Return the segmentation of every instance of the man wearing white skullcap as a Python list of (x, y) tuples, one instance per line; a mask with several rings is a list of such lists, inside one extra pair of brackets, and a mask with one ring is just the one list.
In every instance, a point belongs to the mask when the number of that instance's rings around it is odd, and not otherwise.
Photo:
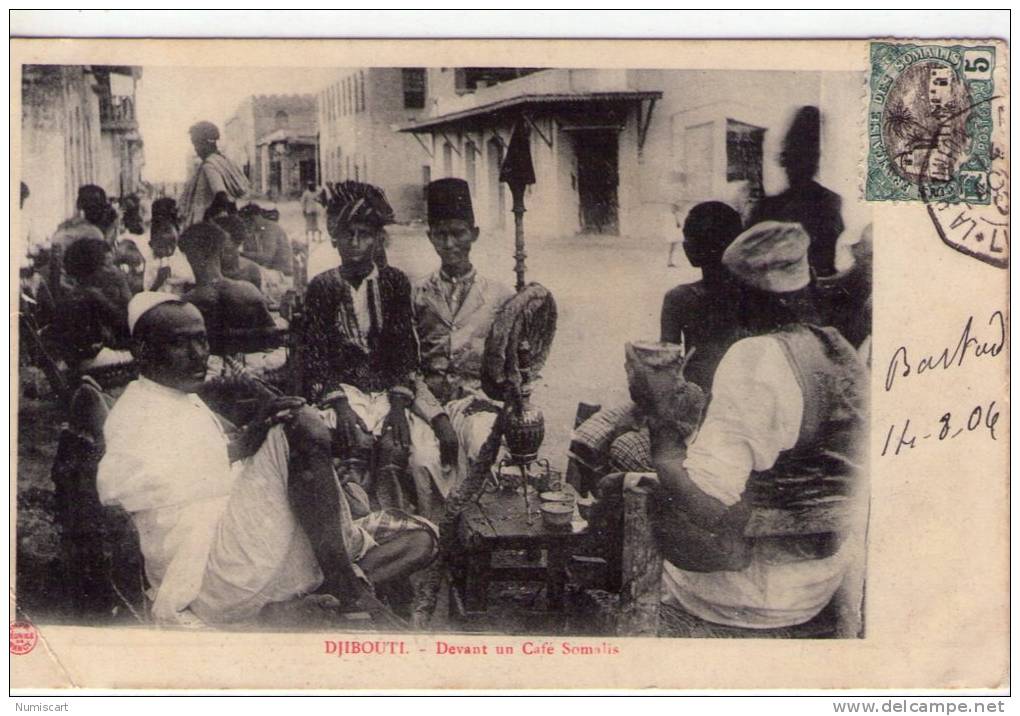
[(156, 620), (161, 623), (222, 623), (255, 620), (266, 605), (317, 592), (333, 606), (384, 613), (369, 584), (403, 577), (430, 562), (437, 539), (431, 525), (400, 514), (371, 513), (356, 520), (332, 469), (330, 436), (320, 416), (300, 399), (275, 396), (252, 385), (248, 390), (259, 405), (240, 430), (229, 429), (196, 392), (214, 401), (205, 379), (209, 350), (203, 318), (197, 308), (167, 293), (141, 292), (130, 301), (127, 315), (140, 377), (128, 385), (104, 424), (106, 451), (98, 469), (97, 486), (102, 504), (119, 506), (129, 512), (138, 531)]
[[(693, 634), (725, 633), (733, 627), (778, 632), (813, 620), (824, 609), (843, 580), (852, 554), (860, 545), (851, 526), (858, 515), (865, 419), (866, 371), (853, 348), (835, 329), (816, 325), (804, 299), (811, 289), (807, 236), (798, 224), (764, 222), (741, 233), (725, 251), (722, 262), (738, 280), (745, 295), (741, 306), (755, 313), (745, 327), (753, 336), (737, 341), (727, 350), (714, 375), (707, 413), (695, 437), (665, 418), (650, 418), (653, 460), (660, 485), (654, 527), (664, 555), (664, 602), (674, 608)], [(646, 385), (645, 395), (671, 395), (664, 386)], [(668, 404), (654, 407), (654, 415), (670, 415)], [(655, 375), (640, 378), (655, 383)]]

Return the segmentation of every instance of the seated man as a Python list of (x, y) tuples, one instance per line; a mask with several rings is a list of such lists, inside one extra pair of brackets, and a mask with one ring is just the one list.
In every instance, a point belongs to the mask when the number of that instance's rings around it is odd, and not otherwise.
[[(214, 223), (199, 223), (188, 227), (181, 236), (179, 246), (190, 263), (197, 285), (182, 296), (182, 300), (194, 304), (202, 313), (209, 335), (213, 353), (217, 355), (240, 352), (255, 352), (269, 346), (257, 337), (263, 332), (267, 342), (275, 328), (275, 323), (268, 309), (267, 302), (261, 292), (249, 283), (228, 278), (223, 275), (221, 267), (222, 245), (230, 240), (225, 232)], [(247, 347), (235, 345), (235, 338), (241, 341), (246, 336), (255, 342)]]
[[(738, 294), (733, 285), (732, 277), (722, 264), (723, 253), (741, 230), (741, 219), (736, 210), (721, 202), (705, 202), (692, 207), (683, 224), (683, 249), (691, 265), (702, 270), (702, 280), (677, 286), (665, 294), (660, 314), (661, 341), (683, 345), (687, 357), (684, 374), (687, 379), (708, 393), (717, 365), (726, 351), (743, 333), (738, 320)], [(633, 403), (601, 410), (577, 428), (571, 448), (576, 459), (593, 469), (607, 462), (610, 471), (647, 471), (652, 469), (649, 435), (641, 415), (635, 413)]]
[(514, 293), (509, 287), (478, 274), (470, 259), (471, 247), (478, 237), (468, 183), (461, 179), (448, 178), (432, 182), (427, 189), (429, 239), (441, 262), (441, 267), (414, 286), (413, 299), (416, 326), (421, 348), (424, 383), (417, 385), (416, 411), (430, 420), (439, 442), (444, 474), (434, 475), (428, 483), (417, 485), (419, 506), (428, 505), (423, 514), (434, 516), (453, 487), (467, 475), (491, 429), (500, 408), (482, 393), (480, 375), (485, 341), (497, 311)]
[(245, 243), (250, 241), (250, 233), (245, 222), (235, 215), (223, 215), (214, 219), (214, 223), (227, 232), (228, 240), (224, 242), (221, 257), (222, 274), (228, 278), (250, 283), (261, 290), (261, 273), (259, 265), (240, 254)]
[[(867, 375), (855, 351), (835, 329), (818, 327), (801, 308), (812, 304), (798, 300), (809, 288), (808, 237), (799, 225), (764, 221), (741, 234), (725, 252), (723, 261), (761, 308), (755, 318), (755, 336), (737, 341), (727, 350), (714, 376), (711, 399), (703, 424), (697, 429), (698, 400), (691, 400), (687, 422), (675, 420), (676, 406), (659, 404), (663, 390), (649, 373), (637, 392), (647, 398), (653, 459), (661, 488), (654, 501), (653, 524), (664, 557), (664, 602), (682, 610), (685, 623), (759, 629), (783, 628), (811, 621), (830, 601), (843, 579), (854, 545), (847, 541), (859, 516), (857, 497), (865, 438)], [(684, 444), (698, 430), (689, 447)]]
[(145, 271), (143, 283), (146, 290), (171, 292), (180, 295), (194, 285), (195, 281), (193, 273), (183, 253), (178, 251), (179, 225), (176, 202), (169, 198), (161, 198), (153, 202), (148, 246), (150, 255), (146, 257)]
[(327, 231), (341, 259), (341, 266), (316, 275), (309, 283), (305, 298), (305, 319), (302, 331), (304, 396), (330, 407), (334, 417), (338, 453), (352, 468), (363, 472), (370, 496), (382, 506), (400, 506), (415, 490), (402, 483), (409, 457), (413, 473), (440, 471), (439, 465), (427, 469), (414, 451), (434, 440), (428, 423), (409, 411), (414, 395), (414, 374), (418, 367), (418, 343), (414, 332), (410, 282), (402, 272), (390, 266), (378, 268), (372, 258), (386, 224), (393, 222), (393, 213), (382, 192), (373, 186), (350, 181), (329, 186), (331, 196), (327, 206)]
[(128, 319), (142, 376), (129, 385), (104, 424), (106, 451), (98, 469), (98, 490), (102, 504), (119, 506), (129, 512), (138, 531), (156, 620), (161, 623), (186, 623), (195, 617), (208, 624), (253, 620), (266, 605), (318, 591), (338, 600), (342, 608), (380, 610), (370, 585), (405, 576), (427, 565), (434, 555), (436, 534), (428, 523), (392, 510), (355, 520), (331, 465), (328, 435), (316, 411), (302, 406), (300, 399), (286, 398), (264, 401), (253, 420), (232, 440), (218, 418), (196, 394), (204, 382), (209, 350), (202, 316), (197, 309), (167, 293), (142, 292), (131, 299)]
[(685, 377), (706, 391), (710, 389), (714, 371), (726, 350), (736, 340), (738, 331), (731, 277), (722, 264), (723, 253), (741, 231), (741, 216), (728, 205), (721, 202), (706, 202), (694, 206), (686, 217), (683, 228), (683, 249), (691, 266), (701, 270), (702, 278), (697, 282), (676, 286), (665, 294), (660, 317), (661, 341), (683, 345), (689, 358), (685, 370)]
[(129, 360), (126, 350), (128, 346), (127, 309), (132, 294), (125, 275), (114, 266), (112, 249), (105, 240), (97, 238), (82, 238), (71, 244), (62, 258), (68, 285), (59, 295), (55, 320), (55, 330), (64, 358), (79, 369), (91, 368), (95, 361), (108, 364), (125, 362)]
[(272, 219), (257, 204), (248, 204), (240, 209), (239, 216), (247, 223), (250, 234), (250, 243), (244, 247), (243, 255), (263, 267), (278, 271), (285, 276), (291, 276), (293, 272), (292, 259), (292, 249), (287, 234), (276, 220)]
[(286, 292), (293, 287), (294, 261), (293, 249), (286, 233), (278, 222), (279, 215), (277, 210), (262, 210), (257, 204), (248, 204), (239, 210), (238, 215), (245, 223), (248, 229), (249, 239), (241, 250), (241, 256), (259, 265), (261, 276), (261, 289), (273, 305), (278, 305), (283, 299)]

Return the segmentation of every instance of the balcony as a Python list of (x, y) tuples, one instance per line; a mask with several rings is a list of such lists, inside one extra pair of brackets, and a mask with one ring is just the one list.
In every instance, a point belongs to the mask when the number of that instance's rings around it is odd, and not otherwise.
[(138, 123), (136, 117), (134, 101), (133, 97), (121, 96), (116, 97), (100, 96), (99, 101), (101, 128), (104, 131), (123, 132), (134, 131), (138, 129)]

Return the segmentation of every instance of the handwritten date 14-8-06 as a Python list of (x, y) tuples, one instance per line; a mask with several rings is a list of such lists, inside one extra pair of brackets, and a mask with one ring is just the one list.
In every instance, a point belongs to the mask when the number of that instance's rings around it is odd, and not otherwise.
[(901, 424), (894, 423), (889, 426), (881, 453), (882, 457), (889, 455), (895, 456), (904, 451), (921, 447), (927, 443), (949, 441), (962, 435), (977, 432), (988, 435), (993, 441), (997, 439), (996, 428), (1000, 415), (994, 400), (986, 405), (976, 405), (968, 412), (946, 412), (936, 421), (918, 426), (908, 418)]

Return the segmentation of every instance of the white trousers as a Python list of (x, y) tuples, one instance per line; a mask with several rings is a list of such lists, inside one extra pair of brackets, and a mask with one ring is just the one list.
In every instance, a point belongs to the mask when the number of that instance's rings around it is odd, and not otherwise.
[[(416, 491), (418, 506), (418, 514), (433, 521), (439, 514), (443, 505), (443, 501), (455, 484), (457, 473), (455, 468), (444, 468), (441, 462), (438, 442), (430, 425), (422, 418), (408, 410), (404, 412), (407, 417), (411, 444), (409, 454), (409, 467)], [(343, 389), (351, 408), (376, 438), (382, 435), (384, 421), (391, 408), (387, 392), (367, 393), (353, 386), (343, 385)], [(331, 410), (323, 417), (331, 430), (336, 428), (336, 416)]]

